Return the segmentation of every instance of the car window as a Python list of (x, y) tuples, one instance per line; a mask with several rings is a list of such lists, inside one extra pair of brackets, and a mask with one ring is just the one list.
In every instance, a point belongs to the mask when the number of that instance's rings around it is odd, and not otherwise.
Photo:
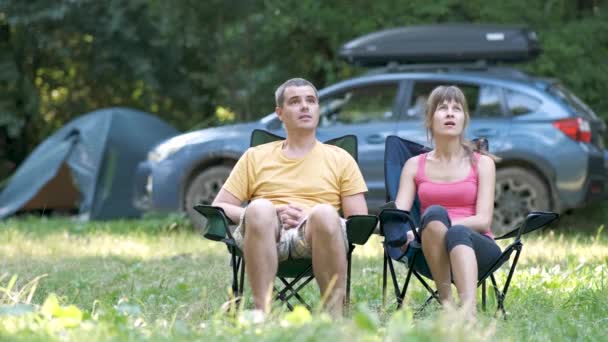
[(557, 83), (548, 88), (549, 93), (550, 93), (565, 103), (572, 109), (576, 112), (583, 117), (590, 119), (597, 119), (597, 115), (581, 100), (563, 85)]
[(426, 105), (428, 97), (434, 88), (441, 85), (456, 85), (462, 90), (466, 98), (469, 111), (469, 113), (475, 112), (477, 105), (477, 100), (479, 96), (479, 87), (475, 85), (461, 83), (457, 83), (452, 81), (416, 81), (414, 84), (411, 100), (409, 105), (405, 113), (406, 118), (413, 119), (423, 120), (425, 115)]
[(498, 117), (502, 117), (505, 115), (502, 107), (502, 89), (498, 87), (490, 85), (481, 85), (448, 81), (418, 81), (414, 83), (411, 101), (406, 113), (406, 117), (414, 119), (423, 119), (425, 111), (427, 98), (434, 88), (440, 85), (454, 85), (460, 88), (463, 92), (466, 98), (469, 111), (471, 117), (481, 117), (485, 118)]
[(541, 101), (538, 99), (529, 95), (513, 90), (505, 89), (505, 96), (508, 109), (512, 115), (521, 115), (531, 113), (537, 111), (541, 104)]
[(320, 127), (326, 127), (338, 124), (352, 124), (383, 121), (390, 121), (394, 119), (393, 108), (398, 87), (398, 83), (386, 83), (382, 84), (367, 85), (362, 87), (353, 88), (335, 95), (327, 97), (321, 100), (321, 110)]
[(502, 93), (501, 88), (495, 86), (485, 85), (480, 87), (479, 97), (476, 110), (470, 113), (472, 117), (482, 117), (486, 118), (497, 117), (501, 117), (505, 115), (502, 109), (502, 103), (501, 99)]

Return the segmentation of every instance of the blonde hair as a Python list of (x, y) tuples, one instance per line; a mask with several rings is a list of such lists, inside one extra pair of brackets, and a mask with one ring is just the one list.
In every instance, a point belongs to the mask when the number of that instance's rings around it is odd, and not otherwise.
[(474, 163), (473, 153), (476, 152), (490, 157), (495, 161), (499, 161), (499, 158), (491, 154), (479, 144), (475, 144), (465, 139), (464, 134), (470, 120), (470, 116), (466, 99), (464, 94), (461, 89), (453, 85), (447, 86), (441, 85), (433, 89), (427, 100), (424, 122), (427, 132), (427, 137), (432, 143), (432, 130), (433, 118), (437, 107), (445, 101), (449, 102), (453, 101), (461, 105), (464, 115), (464, 119), (463, 130), (460, 136), (460, 142), (471, 162)]

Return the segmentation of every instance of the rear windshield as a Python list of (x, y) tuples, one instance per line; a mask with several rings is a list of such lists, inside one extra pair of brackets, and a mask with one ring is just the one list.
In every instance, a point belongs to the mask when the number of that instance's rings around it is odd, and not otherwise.
[(597, 118), (596, 114), (581, 100), (569, 90), (561, 84), (557, 83), (550, 86), (548, 90), (550, 93), (558, 98), (567, 105), (575, 112), (579, 115), (585, 118), (590, 119), (596, 120)]

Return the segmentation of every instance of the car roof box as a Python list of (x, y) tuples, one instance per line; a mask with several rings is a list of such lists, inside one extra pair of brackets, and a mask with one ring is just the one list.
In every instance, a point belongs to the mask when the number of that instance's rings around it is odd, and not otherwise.
[(492, 25), (484, 24), (442, 24), (438, 25), (412, 26), (379, 31), (364, 35), (346, 43), (342, 47), (340, 55), (351, 63), (362, 66), (383, 66), (389, 64), (475, 62), (481, 61), (492, 62), (517, 62), (526, 61), (534, 58), (540, 54), (541, 50), (537, 36), (535, 32), (523, 26)]

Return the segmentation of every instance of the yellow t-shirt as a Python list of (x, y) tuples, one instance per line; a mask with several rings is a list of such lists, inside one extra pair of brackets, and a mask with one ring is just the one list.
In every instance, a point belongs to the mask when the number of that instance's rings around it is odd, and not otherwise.
[(253, 200), (262, 198), (269, 200), (276, 205), (280, 205), (292, 203), (301, 205), (309, 209), (318, 204), (329, 204), (337, 209), (341, 209), (341, 196), (348, 196), (368, 191), (366, 185), (357, 164), (350, 154), (341, 148), (336, 146), (324, 144), (318, 141), (310, 152), (302, 158), (292, 159), (285, 156), (282, 150), (283, 141), (277, 141), (249, 148), (238, 161), (225, 183), (223, 188), (242, 201)]

